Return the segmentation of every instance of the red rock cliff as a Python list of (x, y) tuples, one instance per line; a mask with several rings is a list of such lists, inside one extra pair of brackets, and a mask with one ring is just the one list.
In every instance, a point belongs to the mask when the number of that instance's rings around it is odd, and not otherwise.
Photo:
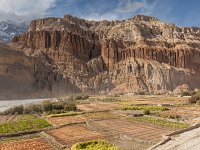
[(74, 85), (81, 91), (92, 93), (127, 93), (140, 91), (157, 92), (168, 92), (173, 91), (182, 85), (186, 85), (190, 88), (200, 88), (200, 82), (199, 78), (200, 72), (200, 28), (194, 28), (178, 27), (172, 24), (164, 23), (153, 17), (143, 16), (139, 15), (127, 20), (121, 21), (100, 21), (98, 22), (85, 20), (70, 16), (64, 16), (64, 18), (50, 18), (32, 21), (28, 32), (18, 36), (13, 39), (12, 45), (16, 46), (28, 55), (32, 56), (43, 55), (53, 65)]

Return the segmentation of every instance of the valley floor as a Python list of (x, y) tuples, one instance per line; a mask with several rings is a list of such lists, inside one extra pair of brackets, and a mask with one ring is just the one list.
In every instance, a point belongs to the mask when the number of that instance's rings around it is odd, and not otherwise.
[[(156, 96), (143, 95), (145, 96), (90, 96), (90, 98), (85, 100), (78, 100), (77, 105), (78, 111), (74, 112), (55, 114), (31, 115), (14, 115), (0, 116), (0, 149), (14, 149), (18, 150), (25, 149), (34, 150), (37, 146), (37, 150), (51, 150), (70, 149), (70, 147), (76, 143), (93, 140), (104, 140), (123, 150), (146, 150), (161, 141), (164, 135), (167, 135), (175, 131), (181, 130), (199, 122), (200, 108), (198, 105), (186, 105), (187, 97)], [(177, 137), (176, 136), (170, 141), (163, 145), (159, 146), (156, 150), (163, 150), (168, 148), (180, 150), (186, 150), (189, 148), (193, 149), (198, 147), (198, 142), (200, 139), (200, 129), (195, 129), (189, 132), (186, 132)], [(7, 130), (5, 132), (6, 123), (10, 125), (13, 123), (16, 125), (23, 123), (22, 129), (17, 131)], [(31, 122), (34, 124), (29, 128), (24, 125), (27, 122)], [(186, 141), (191, 142), (192, 145), (184, 144)], [(151, 114), (144, 114), (148, 110)]]

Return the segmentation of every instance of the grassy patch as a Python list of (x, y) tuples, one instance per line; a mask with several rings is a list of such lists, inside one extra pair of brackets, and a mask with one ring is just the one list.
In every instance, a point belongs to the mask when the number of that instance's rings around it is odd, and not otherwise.
[(163, 111), (170, 110), (166, 107), (162, 106), (147, 106), (143, 105), (137, 106), (138, 105), (135, 105), (131, 106), (125, 106), (120, 109), (123, 110), (141, 110), (156, 111)]
[(47, 121), (43, 119), (35, 118), (35, 116), (27, 115), (23, 115), (25, 116), (20, 117), (19, 121), (6, 123), (2, 124), (0, 124), (0, 134), (11, 133), (16, 133), (20, 132), (29, 131), (37, 130), (49, 127), (52, 125), (47, 122)]
[(33, 114), (34, 115), (28, 114), (24, 115), (21, 115), (18, 120), (19, 121), (28, 121), (36, 119), (38, 119), (38, 117), (37, 116)]
[(168, 121), (163, 119), (156, 118), (146, 117), (136, 117), (134, 118), (130, 118), (133, 119), (135, 121), (143, 122), (152, 124), (157, 125), (158, 125), (171, 128), (174, 129), (182, 129), (187, 128), (191, 125), (185, 123), (175, 122)]
[(120, 150), (116, 147), (115, 147), (111, 144), (107, 143), (106, 141), (98, 140), (92, 140), (94, 141), (81, 142), (76, 144), (72, 146), (71, 150)]
[(102, 119), (115, 118), (119, 118), (120, 116), (116, 114), (109, 112), (96, 112), (92, 113), (87, 113), (82, 116), (88, 119)]
[(94, 101), (107, 102), (117, 102), (122, 101), (115, 97), (107, 97), (105, 98), (96, 98), (92, 100)]
[(84, 114), (87, 112), (68, 112), (66, 113), (56, 114), (52, 114), (45, 116), (48, 117), (61, 117), (70, 116), (74, 116)]

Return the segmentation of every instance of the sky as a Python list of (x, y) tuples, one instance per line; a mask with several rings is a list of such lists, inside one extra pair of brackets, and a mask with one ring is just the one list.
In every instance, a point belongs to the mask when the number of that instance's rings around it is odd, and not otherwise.
[(66, 14), (68, 14), (90, 20), (118, 20), (127, 19), (139, 14), (153, 16), (165, 22), (169, 23), (173, 23), (179, 26), (195, 26), (200, 27), (200, 16), (199, 18), (200, 10), (200, 0), (13, 0), (0, 0), (0, 20), (22, 21), (26, 21), (28, 22), (34, 19), (48, 17), (62, 17)]

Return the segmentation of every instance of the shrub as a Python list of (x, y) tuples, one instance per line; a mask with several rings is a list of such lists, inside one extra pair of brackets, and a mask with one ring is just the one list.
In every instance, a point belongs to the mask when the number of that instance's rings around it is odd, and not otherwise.
[(38, 104), (29, 104), (31, 105), (27, 105), (24, 109), (24, 114), (33, 114), (42, 113), (42, 109), (40, 105)]
[(82, 100), (82, 96), (80, 95), (76, 96), (75, 95), (74, 100)]
[(40, 104), (32, 104), (25, 106), (22, 105), (20, 106), (13, 107), (3, 112), (2, 115), (12, 115), (29, 114), (47, 113), (49, 114), (52, 113), (54, 114), (59, 113), (57, 114), (63, 113), (67, 111), (75, 111), (77, 109), (76, 104), (77, 103), (73, 100), (69, 100), (63, 101), (65, 100), (59, 100), (61, 101), (53, 102), (49, 101), (45, 101)]
[(197, 93), (190, 98), (188, 99), (188, 103), (191, 104), (197, 104), (195, 103), (199, 104), (200, 98), (200, 92)]
[(168, 118), (172, 119), (176, 119), (178, 120), (182, 117), (176, 114), (168, 114)]
[(69, 100), (70, 101), (74, 100), (74, 96), (70, 96), (64, 100), (67, 101)]
[(191, 96), (196, 94), (196, 92), (195, 91), (185, 92), (187, 91), (181, 93), (182, 98), (184, 96)]
[[(78, 95), (73, 97), (73, 100), (85, 100), (89, 98), (89, 95), (84, 95), (86, 94), (82, 95)], [(71, 96), (70, 98), (69, 96), (68, 100), (72, 100)]]
[(82, 100), (85, 100), (89, 98), (89, 95), (82, 95)]
[(184, 96), (191, 96), (189, 92), (182, 92), (181, 94), (182, 98)]
[(64, 110), (64, 106), (63, 103), (59, 102), (55, 102), (57, 103), (52, 103), (53, 109), (54, 110)]
[(64, 106), (64, 110), (67, 111), (75, 111), (77, 109), (76, 104), (75, 102), (70, 102)]
[(143, 111), (144, 115), (150, 115), (150, 110), (145, 110)]
[(51, 102), (49, 101), (44, 101), (42, 104), (42, 109), (44, 112), (48, 112), (53, 110), (53, 106)]
[(145, 92), (141, 91), (137, 92), (136, 91), (135, 95), (145, 95)]
[(3, 112), (3, 115), (19, 115), (24, 113), (24, 107), (25, 106), (22, 105), (18, 106), (12, 107)]
[(113, 145), (106, 142), (107, 141), (99, 140), (92, 140), (94, 141), (81, 142), (76, 144), (71, 147), (71, 150), (119, 150), (118, 148), (113, 146)]

